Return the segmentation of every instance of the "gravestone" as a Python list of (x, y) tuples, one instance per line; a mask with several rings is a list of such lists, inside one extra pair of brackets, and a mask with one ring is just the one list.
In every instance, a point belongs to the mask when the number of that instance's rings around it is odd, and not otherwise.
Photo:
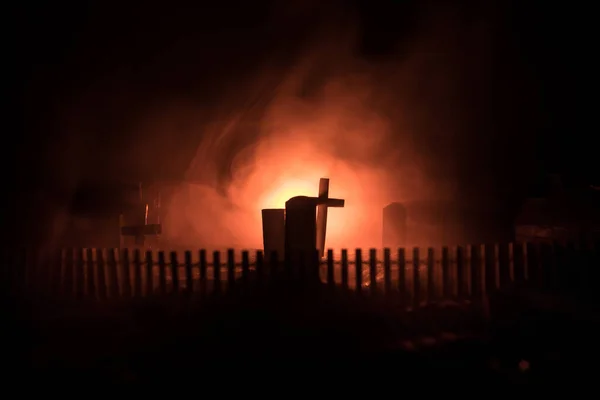
[(397, 248), (406, 246), (407, 242), (407, 214), (406, 209), (400, 202), (394, 202), (383, 208), (383, 225), (382, 240), (384, 248)]
[(339, 199), (332, 199), (328, 197), (329, 187), (329, 179), (321, 178), (319, 186), (319, 197), (298, 196), (290, 198), (285, 205), (285, 210), (279, 209), (262, 209), (263, 237), (263, 243), (266, 256), (272, 251), (277, 251), (281, 258), (286, 259), (291, 268), (295, 268), (298, 261), (303, 258), (305, 259), (304, 265), (310, 265), (309, 260), (324, 255), (328, 207), (344, 207), (345, 200)]
[(286, 251), (303, 252), (313, 252), (318, 249), (317, 236), (317, 231), (324, 232), (326, 225), (317, 226), (316, 209), (319, 205), (324, 205), (327, 207), (344, 207), (344, 200), (337, 199), (302, 196), (297, 196), (290, 199), (286, 202), (285, 221), (285, 247)]
[(261, 213), (262, 215), (263, 241), (264, 254), (270, 258), (271, 253), (276, 252), (278, 256), (279, 261), (283, 261), (285, 248), (285, 209), (263, 209)]

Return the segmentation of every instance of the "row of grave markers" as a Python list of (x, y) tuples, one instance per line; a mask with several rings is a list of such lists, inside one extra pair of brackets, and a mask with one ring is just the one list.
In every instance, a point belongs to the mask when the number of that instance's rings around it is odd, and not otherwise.
[[(329, 198), (329, 178), (320, 178), (317, 197), (299, 196), (290, 198), (285, 205), (285, 209), (262, 209), (263, 249), (266, 255), (276, 251), (281, 257), (287, 252), (304, 252), (314, 248), (318, 249), (319, 255), (323, 258), (326, 245), (327, 216), (329, 207), (344, 207), (346, 200)], [(144, 209), (140, 208), (136, 214), (127, 217), (121, 216), (121, 247), (127, 247), (125, 239), (133, 236), (135, 246), (144, 246), (145, 236), (156, 236), (161, 234), (162, 228), (160, 222), (156, 224), (147, 224), (148, 204)], [(383, 244), (391, 247), (405, 244), (406, 228), (406, 211), (400, 203), (392, 203), (384, 209)], [(143, 206), (141, 186), (140, 184), (140, 204)]]

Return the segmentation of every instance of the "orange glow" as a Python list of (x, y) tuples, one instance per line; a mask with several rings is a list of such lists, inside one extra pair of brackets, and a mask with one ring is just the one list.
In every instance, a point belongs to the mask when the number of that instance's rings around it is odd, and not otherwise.
[(286, 201), (292, 197), (301, 195), (317, 196), (320, 177), (330, 178), (329, 197), (345, 199), (346, 205), (342, 208), (330, 208), (328, 214), (326, 246), (334, 248), (349, 247), (380, 246), (381, 236), (381, 211), (384, 204), (389, 201), (385, 191), (384, 176), (377, 168), (353, 165), (338, 159), (315, 148), (314, 141), (269, 140), (262, 143), (256, 151), (257, 162), (247, 174), (238, 177), (236, 184), (231, 187), (231, 198), (240, 199), (239, 206), (246, 208), (252, 217), (247, 221), (248, 242), (260, 243), (262, 239), (261, 232), (253, 227), (260, 227), (260, 210), (266, 208), (284, 208)]
[(270, 191), (266, 193), (260, 201), (261, 209), (266, 208), (284, 208), (287, 200), (295, 196), (316, 196), (317, 194), (315, 188), (315, 182), (311, 182), (307, 179), (291, 179), (278, 185)]
[[(194, 160), (188, 170), (186, 179), (199, 184), (183, 183), (171, 197), (164, 223), (164, 236), (181, 247), (262, 248), (261, 210), (267, 208), (284, 208), (288, 199), (298, 195), (317, 196), (320, 177), (330, 178), (329, 197), (345, 199), (345, 207), (328, 209), (326, 247), (335, 249), (381, 247), (383, 207), (393, 201), (403, 201), (410, 197), (431, 198), (432, 191), (440, 192), (439, 188), (430, 185), (420, 170), (421, 156), (412, 150), (410, 140), (403, 143), (390, 139), (390, 126), (386, 115), (378, 112), (374, 105), (376, 99), (367, 83), (354, 79), (326, 82), (320, 95), (308, 100), (295, 97), (297, 76), (293, 73), (288, 83), (284, 82), (280, 92), (257, 122), (259, 132), (251, 146), (238, 150), (234, 159), (222, 151), (239, 139), (235, 136), (248, 134), (244, 127), (236, 118), (216, 123), (201, 133), (205, 139), (199, 144)], [(223, 162), (228, 162), (232, 178), (219, 182), (217, 170), (222, 171)]]

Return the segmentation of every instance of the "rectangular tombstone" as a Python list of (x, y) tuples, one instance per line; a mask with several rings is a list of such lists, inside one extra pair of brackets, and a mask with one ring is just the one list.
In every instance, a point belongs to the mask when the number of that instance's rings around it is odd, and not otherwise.
[(383, 208), (383, 228), (382, 237), (383, 247), (393, 248), (404, 247), (407, 245), (407, 214), (406, 209), (400, 202), (394, 202)]
[(309, 254), (315, 251), (317, 247), (316, 240), (316, 203), (315, 198), (300, 196), (291, 199), (286, 202), (285, 219), (285, 251), (289, 254), (305, 253)]
[(263, 241), (264, 253), (268, 259), (273, 251), (277, 252), (279, 260), (283, 261), (285, 253), (285, 209), (263, 209), (261, 213), (262, 215)]
[(316, 211), (318, 204), (324, 204), (330, 207), (344, 207), (344, 200), (301, 196), (290, 198), (286, 203), (285, 222), (285, 245), (286, 257), (290, 266), (294, 271), (298, 268), (307, 271), (309, 281), (315, 282), (319, 282), (319, 272), (318, 268), (319, 264), (317, 249), (317, 224)]

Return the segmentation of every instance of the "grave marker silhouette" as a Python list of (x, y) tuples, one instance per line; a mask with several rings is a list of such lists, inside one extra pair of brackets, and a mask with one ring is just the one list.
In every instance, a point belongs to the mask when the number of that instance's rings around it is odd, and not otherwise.
[(262, 209), (263, 244), (264, 254), (269, 258), (272, 253), (276, 251), (279, 261), (283, 261), (285, 248), (285, 209)]
[(134, 245), (143, 246), (145, 242), (145, 236), (151, 236), (160, 235), (162, 232), (162, 226), (160, 223), (156, 224), (148, 224), (148, 204), (143, 202), (142, 190), (141, 183), (138, 185), (139, 195), (139, 200), (135, 207), (128, 210), (125, 214), (121, 214), (119, 218), (120, 222), (120, 233), (121, 237), (120, 244), (121, 247), (129, 247), (125, 237), (134, 237)]
[[(265, 253), (276, 251), (280, 254), (282, 249), (284, 256), (279, 258), (285, 258), (289, 263), (302, 257), (308, 262), (308, 258), (324, 255), (328, 207), (344, 207), (345, 201), (328, 197), (329, 185), (329, 178), (320, 178), (319, 197), (296, 196), (289, 199), (285, 205), (285, 210), (279, 209), (262, 209), (263, 231), (263, 241)], [(281, 233), (283, 225), (283, 236)]]

